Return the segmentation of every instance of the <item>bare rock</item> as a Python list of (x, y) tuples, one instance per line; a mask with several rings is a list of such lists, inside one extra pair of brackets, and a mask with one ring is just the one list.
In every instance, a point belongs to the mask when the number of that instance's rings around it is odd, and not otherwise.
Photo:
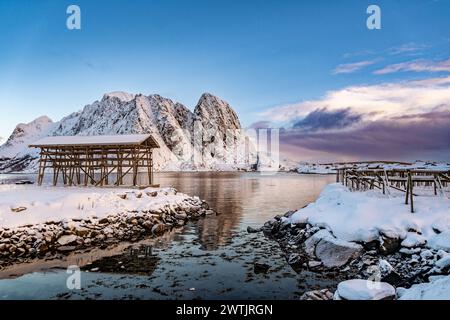
[(247, 227), (247, 232), (250, 233), (257, 233), (263, 230), (261, 229), (263, 228), (254, 228), (250, 226)]
[(322, 263), (321, 261), (309, 261), (308, 263), (308, 267), (312, 269), (314, 269), (319, 267), (323, 264)]
[(254, 271), (256, 274), (261, 273), (267, 273), (270, 268), (270, 265), (264, 263), (260, 263), (256, 262), (254, 264)]
[(164, 224), (159, 224), (161, 223), (154, 225), (151, 230), (152, 234), (158, 236), (163, 234), (166, 230), (166, 228)]
[(76, 242), (78, 238), (76, 235), (62, 235), (57, 241), (57, 243), (61, 246), (66, 246), (71, 244), (76, 243)]
[(76, 249), (76, 246), (61, 246), (57, 248), (58, 251), (63, 252), (70, 252)]
[(326, 289), (321, 289), (323, 290), (317, 290), (309, 291), (303, 294), (300, 298), (300, 300), (332, 300), (333, 298), (333, 294), (330, 290)]
[(183, 220), (187, 219), (187, 214), (183, 211), (181, 211), (175, 214), (175, 218), (179, 220)]
[(383, 235), (381, 238), (381, 243), (379, 249), (380, 253), (384, 255), (389, 255), (395, 252), (399, 249), (401, 240), (397, 237), (390, 237)]
[(356, 258), (362, 254), (364, 248), (360, 245), (355, 243), (342, 240), (335, 238), (327, 229), (322, 229), (314, 234), (305, 241), (305, 251), (309, 256), (318, 258), (322, 262), (324, 267), (328, 268), (339, 267), (344, 265), (351, 260)]
[(316, 246), (315, 253), (316, 257), (322, 261), (323, 265), (328, 268), (339, 267), (344, 265), (351, 260), (356, 258), (362, 254), (363, 248), (361, 245), (354, 243), (341, 240), (334, 238), (329, 237), (321, 240)]
[(143, 222), (142, 226), (146, 229), (148, 230), (152, 230), (153, 225), (154, 224), (149, 221), (144, 221), (146, 222)]

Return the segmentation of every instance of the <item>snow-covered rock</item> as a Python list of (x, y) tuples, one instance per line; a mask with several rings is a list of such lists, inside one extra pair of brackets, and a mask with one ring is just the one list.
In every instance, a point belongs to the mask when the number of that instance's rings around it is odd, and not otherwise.
[(409, 248), (421, 246), (426, 244), (426, 240), (423, 236), (413, 232), (408, 232), (406, 238), (401, 242), (401, 246)]
[(102, 99), (84, 107), (81, 111), (73, 113), (54, 123), (48, 117), (41, 117), (28, 124), (19, 124), (7, 141), (0, 148), (0, 172), (31, 170), (35, 169), (38, 150), (28, 148), (29, 144), (45, 136), (134, 134), (151, 133), (160, 146), (154, 153), (154, 166), (156, 170), (231, 170), (243, 167), (247, 168), (255, 162), (255, 149), (252, 145), (246, 150), (245, 144), (248, 140), (236, 114), (228, 103), (208, 93), (202, 95), (193, 112), (181, 104), (156, 94), (147, 96), (122, 92), (113, 92), (104, 95)]
[(58, 244), (63, 246), (68, 245), (74, 243), (77, 239), (78, 237), (75, 235), (64, 235), (60, 237), (57, 242), (58, 242)]
[(316, 257), (320, 259), (325, 267), (331, 268), (332, 267), (339, 267), (345, 265), (348, 261), (357, 257), (361, 253), (363, 248), (359, 245), (354, 243), (341, 240), (333, 238), (325, 238), (320, 241), (316, 246), (315, 253)]
[(354, 300), (390, 300), (394, 299), (396, 295), (396, 291), (394, 287), (388, 283), (382, 282), (374, 282), (369, 280), (355, 279), (339, 282), (337, 290), (335, 294), (335, 299)]
[(430, 277), (430, 282), (428, 283), (417, 284), (408, 289), (400, 288), (396, 289), (400, 300), (450, 300), (450, 276), (436, 276), (434, 277)]
[[(428, 244), (430, 247), (443, 250), (447, 252), (450, 252), (450, 226), (448, 225), (440, 225), (442, 226), (441, 230), (443, 227), (447, 227), (448, 229), (441, 232), (430, 239)], [(450, 212), (450, 211), (447, 211), (447, 215)]]
[[(15, 228), (27, 225), (34, 225), (51, 221), (60, 221), (74, 219), (84, 219), (92, 217), (101, 218), (111, 215), (126, 212), (147, 212), (181, 205), (190, 197), (172, 188), (149, 188), (141, 190), (121, 188), (112, 189), (91, 187), (40, 187), (32, 185), (0, 185), (0, 228)], [(25, 210), (18, 212), (11, 210), (22, 206)], [(76, 226), (68, 226), (68, 228), (76, 228)]]
[(426, 246), (433, 249), (441, 249), (450, 252), (450, 200), (443, 197), (415, 196), (415, 214), (411, 213), (409, 207), (404, 204), (404, 194), (387, 196), (375, 190), (360, 192), (352, 192), (343, 185), (337, 183), (326, 186), (317, 200), (306, 207), (297, 211), (288, 218), (290, 223), (297, 224), (308, 223), (313, 226), (319, 226), (328, 228), (336, 238), (347, 241), (361, 243), (359, 242), (369, 243), (374, 240), (385, 241), (389, 239), (400, 239), (407, 248), (402, 248), (401, 252), (413, 254), (422, 250), (414, 246)]
[(37, 258), (49, 258), (57, 253), (68, 253), (74, 250), (84, 250), (125, 241), (137, 241), (141, 239), (160, 235), (169, 230), (182, 226), (190, 219), (196, 219), (213, 213), (208, 204), (197, 197), (192, 197), (178, 192), (174, 188), (118, 189), (110, 189), (90, 187), (48, 187), (5, 185), (0, 185), (0, 257), (0, 269), (14, 263), (28, 261)]
[(122, 101), (127, 102), (131, 101), (132, 100), (135, 98), (135, 95), (130, 93), (119, 91), (114, 91), (116, 92), (111, 92), (104, 95), (104, 98), (110, 98), (115, 97)]
[(306, 174), (335, 174), (336, 172), (336, 165), (330, 164), (326, 164), (306, 163), (300, 163), (297, 168), (297, 172), (299, 173)]
[[(448, 255), (438, 260), (435, 265), (442, 270), (446, 270), (450, 269), (450, 255)], [(450, 288), (449, 289), (450, 291)]]
[(382, 277), (387, 275), (395, 271), (395, 270), (389, 262), (383, 259), (380, 259), (378, 263), (378, 267), (380, 271), (380, 274)]
[(305, 250), (309, 255), (317, 257), (322, 263), (324, 267), (329, 268), (344, 266), (348, 261), (357, 257), (363, 251), (363, 247), (360, 245), (355, 243), (337, 239), (327, 230), (323, 229), (311, 236), (305, 243)]

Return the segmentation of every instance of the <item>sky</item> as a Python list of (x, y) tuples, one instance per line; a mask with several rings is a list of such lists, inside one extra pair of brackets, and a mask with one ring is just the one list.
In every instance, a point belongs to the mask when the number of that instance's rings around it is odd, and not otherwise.
[[(210, 92), (229, 102), (236, 111), (244, 127), (264, 125), (282, 129), (282, 151), (291, 158), (321, 161), (334, 160), (375, 159), (412, 160), (417, 158), (450, 161), (450, 1), (440, 0), (346, 0), (338, 1), (184, 0), (133, 0), (0, 0), (0, 135), (5, 142), (17, 123), (30, 121), (45, 114), (55, 121), (101, 98), (104, 93), (115, 91), (149, 94), (157, 93), (182, 103), (192, 109), (203, 92)], [(67, 7), (76, 3), (81, 9), (81, 30), (70, 30), (66, 27)], [(381, 10), (381, 30), (369, 30), (366, 25), (367, 6), (377, 4)]]

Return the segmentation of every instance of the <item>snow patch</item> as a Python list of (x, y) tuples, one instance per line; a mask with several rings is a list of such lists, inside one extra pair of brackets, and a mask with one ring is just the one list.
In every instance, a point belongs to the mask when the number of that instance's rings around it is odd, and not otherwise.
[[(145, 212), (155, 210), (165, 206), (172, 206), (178, 204), (190, 197), (182, 193), (176, 192), (171, 188), (149, 188), (142, 190), (119, 188), (121, 189), (113, 189), (90, 187), (43, 187), (19, 185), (0, 185), (0, 227), (7, 228), (15, 228), (20, 226), (31, 225), (52, 221), (60, 221), (66, 219), (80, 219), (93, 217), (101, 218), (112, 214), (131, 211), (141, 211)], [(26, 208), (18, 213), (16, 208)]]
[(428, 283), (417, 284), (408, 289), (400, 288), (396, 289), (400, 300), (450, 300), (450, 276), (436, 276), (434, 277), (430, 277), (430, 282)]

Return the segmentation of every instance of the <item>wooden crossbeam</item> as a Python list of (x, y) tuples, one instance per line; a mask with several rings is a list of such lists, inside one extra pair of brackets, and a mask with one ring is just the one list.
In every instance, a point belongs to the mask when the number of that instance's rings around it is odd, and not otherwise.
[[(98, 186), (108, 185), (111, 174), (116, 171), (116, 178), (115, 185), (122, 185), (125, 176), (132, 170), (132, 184), (137, 186), (137, 178), (140, 168), (145, 168), (149, 185), (153, 184), (153, 167), (152, 146), (145, 143), (141, 145), (117, 145), (95, 146), (42, 146), (40, 152), (38, 175), (38, 184), (42, 185), (46, 169), (53, 168), (53, 185), (57, 184), (61, 175), (64, 184), (69, 185), (92, 184)], [(99, 175), (98, 179), (94, 176)], [(84, 179), (81, 178), (83, 173)]]
[(381, 168), (369, 169), (345, 168), (338, 168), (336, 180), (347, 186), (351, 181), (350, 190), (363, 190), (377, 188), (383, 190), (383, 194), (391, 188), (405, 193), (405, 204), (409, 205), (411, 213), (414, 213), (414, 196), (418, 196), (414, 191), (414, 186), (433, 186), (435, 196), (438, 189), (441, 195), (445, 196), (445, 192), (444, 187), (446, 187), (450, 181), (450, 172), (446, 171), (422, 169), (398, 169), (386, 170)]

